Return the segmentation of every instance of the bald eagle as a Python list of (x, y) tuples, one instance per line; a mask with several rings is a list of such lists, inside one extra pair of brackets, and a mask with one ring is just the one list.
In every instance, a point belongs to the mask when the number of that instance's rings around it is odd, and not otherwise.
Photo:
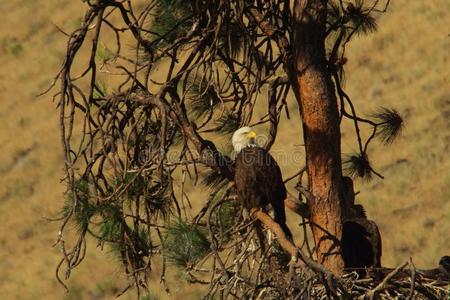
[(287, 195), (279, 166), (273, 157), (264, 149), (258, 146), (255, 141), (256, 133), (249, 127), (243, 127), (234, 132), (232, 139), (232, 143), (237, 155), (235, 163), (235, 183), (238, 199), (249, 212), (255, 209), (263, 209), (270, 203), (274, 211), (274, 218), (288, 238), (292, 240), (292, 235), (286, 224), (286, 219), (284, 201)]

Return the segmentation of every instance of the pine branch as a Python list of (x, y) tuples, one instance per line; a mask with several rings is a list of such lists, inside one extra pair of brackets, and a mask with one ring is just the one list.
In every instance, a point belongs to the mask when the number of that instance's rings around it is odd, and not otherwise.
[(169, 262), (173, 263), (180, 267), (186, 268), (188, 270), (198, 263), (210, 250), (210, 242), (207, 240), (206, 235), (198, 226), (191, 225), (181, 220), (177, 220), (168, 230), (165, 238), (163, 242), (163, 254)]
[(353, 3), (349, 3), (345, 11), (345, 14), (349, 21), (350, 25), (353, 29), (356, 34), (368, 34), (377, 31), (377, 24), (375, 19), (370, 13), (370, 9), (364, 8), (364, 0), (356, 0), (354, 4)]
[(372, 178), (372, 173), (379, 177), (383, 179), (384, 177), (373, 169), (368, 158), (367, 154), (363, 152), (364, 153), (358, 153), (350, 155), (347, 158), (344, 162), (345, 170), (349, 176), (354, 177), (359, 177), (365, 180), (370, 181)]
[(384, 145), (389, 145), (393, 143), (401, 134), (402, 130), (404, 126), (404, 122), (402, 118), (398, 112), (394, 109), (384, 108), (380, 108), (379, 111), (372, 116), (378, 121), (377, 125), (377, 129), (379, 129), (376, 134), (381, 140)]

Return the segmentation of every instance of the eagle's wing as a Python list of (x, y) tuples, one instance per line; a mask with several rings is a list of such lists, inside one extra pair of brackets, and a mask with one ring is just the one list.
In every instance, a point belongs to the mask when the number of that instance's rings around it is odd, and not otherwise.
[(238, 155), (236, 159), (235, 172), (235, 181), (238, 198), (248, 210), (255, 208), (262, 208), (270, 203), (275, 213), (275, 221), (279, 223), (286, 235), (292, 236), (285, 223), (286, 219), (285, 214), (284, 200), (286, 197), (286, 189), (282, 177), (281, 171), (277, 163), (270, 153), (264, 149), (259, 147), (249, 147), (242, 150)]
[(244, 205), (249, 209), (263, 206), (269, 203), (277, 201), (284, 200), (286, 196), (286, 190), (284, 186), (280, 169), (274, 158), (265, 149), (258, 147), (249, 147), (242, 150), (238, 155), (236, 159), (235, 174), (235, 180), (238, 193), (238, 197), (244, 201)]

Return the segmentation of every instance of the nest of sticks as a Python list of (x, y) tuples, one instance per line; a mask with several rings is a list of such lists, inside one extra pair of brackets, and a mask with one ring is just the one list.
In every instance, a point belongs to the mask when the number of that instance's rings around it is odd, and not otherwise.
[[(336, 290), (333, 298), (340, 299), (410, 299), (445, 300), (450, 299), (450, 275), (439, 269), (425, 270), (418, 270), (410, 261), (394, 269), (390, 269), (384, 268), (367, 270), (367, 276), (361, 276), (361, 271), (356, 271), (346, 274), (339, 279), (339, 286)], [(297, 299), (305, 299), (309, 298), (316, 299), (330, 299), (330, 291), (322, 280), (318, 280), (309, 290), (305, 297), (301, 296)]]

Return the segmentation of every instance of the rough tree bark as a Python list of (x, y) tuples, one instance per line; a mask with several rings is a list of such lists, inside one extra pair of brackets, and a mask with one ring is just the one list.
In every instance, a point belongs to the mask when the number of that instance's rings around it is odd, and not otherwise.
[(325, 47), (326, 0), (296, 0), (294, 4), (294, 15), (295, 27), (292, 53), (296, 68), (294, 72), (293, 85), (295, 95), (297, 99), (303, 125), (303, 132), (306, 151), (306, 160), (309, 183), (309, 187), (315, 199), (309, 202), (311, 213), (312, 228), (319, 262), (336, 274), (342, 274), (344, 264), (339, 243), (342, 235), (342, 212), (343, 208), (342, 181), (339, 116), (336, 97), (330, 75), (327, 69)]

